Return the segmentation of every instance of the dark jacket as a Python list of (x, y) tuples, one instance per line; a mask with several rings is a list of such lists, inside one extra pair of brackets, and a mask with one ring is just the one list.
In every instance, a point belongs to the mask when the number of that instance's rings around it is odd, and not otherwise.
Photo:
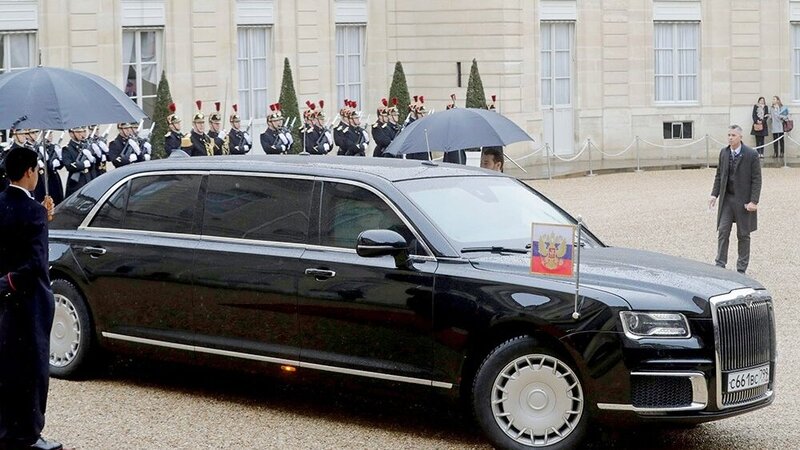
[(190, 138), (192, 145), (190, 155), (193, 156), (209, 156), (206, 147), (206, 143), (210, 141), (211, 138), (206, 134), (200, 134), (193, 130), (192, 130), (190, 134)]
[(5, 441), (22, 440), (35, 441), (44, 426), (44, 418), (48, 387), (49, 365), (49, 342), (54, 312), (54, 300), (50, 287), (48, 268), (48, 235), (46, 210), (22, 190), (15, 187), (10, 187), (0, 194), (0, 435)]
[(335, 146), (338, 147), (337, 155), (345, 155), (346, 151), (343, 146), (343, 139), (349, 128), (346, 124), (341, 123), (335, 127), (333, 133)]
[[(759, 120), (758, 115), (758, 105), (753, 105), (752, 116), (753, 125), (751, 128), (751, 135), (758, 136), (768, 136), (769, 134), (768, 126), (769, 108), (768, 106), (764, 106), (764, 118)], [(755, 130), (755, 124), (760, 122), (763, 126), (762, 130), (758, 131)]]
[(387, 123), (376, 123), (372, 125), (372, 136), (376, 146), (373, 152), (373, 157), (394, 157), (394, 155), (384, 153), (386, 149), (398, 134), (399, 128), (396, 124), (385, 122)]
[(364, 138), (362, 134), (365, 131), (360, 127), (347, 127), (347, 130), (342, 134), (341, 139), (342, 144), (340, 148), (344, 151), (344, 155), (349, 156), (365, 156), (365, 151)]
[(736, 206), (734, 215), (737, 226), (737, 232), (744, 232), (749, 233), (757, 230), (757, 211), (749, 212), (743, 206), (750, 202), (758, 204), (762, 185), (761, 168), (758, 154), (754, 149), (742, 144), (740, 154), (735, 163), (733, 175), (734, 195), (727, 196), (727, 186), (730, 175), (729, 168), (731, 153), (730, 146), (722, 148), (720, 154), (711, 195), (718, 198), (717, 226), (719, 226), (723, 205), (725, 201), (734, 201)]
[(308, 125), (310, 126), (305, 126), (300, 129), (301, 137), (304, 147), (304, 151), (310, 154), (324, 154), (324, 151), (320, 153), (317, 149), (317, 143), (319, 140), (322, 133), (322, 128), (314, 125)]
[[(37, 185), (33, 193), (34, 199), (39, 202), (43, 201), (47, 193), (53, 200), (55, 206), (63, 201), (64, 197), (64, 192), (62, 182), (57, 169), (53, 169), (53, 164), (58, 158), (54, 144), (47, 144), (44, 151), (46, 160), (45, 164), (47, 172), (46, 182), (44, 176), (44, 170), (40, 170), (40, 173)], [(47, 189), (45, 189), (45, 181), (47, 184)], [(59, 161), (59, 164), (64, 164)]]
[(137, 162), (144, 161), (144, 155), (140, 153), (136, 158), (135, 161), (131, 161), (130, 155), (134, 153), (133, 149), (128, 146), (129, 139), (119, 134), (109, 145), (109, 159), (113, 164), (115, 168), (118, 168), (129, 164), (133, 162)]
[(223, 150), (224, 140), (219, 137), (220, 133), (213, 131), (208, 131), (208, 135), (214, 142), (214, 150), (213, 155), (223, 155)]
[(249, 136), (245, 131), (232, 128), (228, 134), (229, 144), (229, 152), (234, 155), (245, 154), (249, 152), (252, 146), (252, 142)]
[(173, 150), (181, 148), (181, 141), (183, 134), (175, 131), (171, 131), (165, 135), (164, 145), (165, 153), (169, 156)]
[(277, 129), (268, 128), (260, 135), (260, 140), (262, 148), (266, 154), (286, 154), (288, 147), (280, 137), (281, 132)]
[(84, 144), (71, 140), (69, 144), (63, 148), (62, 153), (63, 159), (63, 163), (68, 173), (65, 194), (67, 197), (92, 180), (92, 175), (89, 169), (92, 167), (91, 162), (88, 167), (84, 163), (89, 161), (83, 154)]

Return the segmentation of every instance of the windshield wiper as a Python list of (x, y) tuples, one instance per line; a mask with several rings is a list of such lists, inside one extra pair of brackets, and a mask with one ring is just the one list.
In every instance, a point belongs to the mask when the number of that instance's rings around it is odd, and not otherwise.
[(461, 249), (461, 253), (481, 252), (502, 253), (508, 253), (527, 254), (530, 252), (525, 249), (516, 249), (498, 246), (493, 246), (489, 247), (469, 247)]

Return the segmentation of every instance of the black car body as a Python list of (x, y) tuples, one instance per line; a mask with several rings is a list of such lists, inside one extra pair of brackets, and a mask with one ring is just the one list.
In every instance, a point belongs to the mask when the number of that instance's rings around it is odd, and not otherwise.
[[(50, 256), (57, 311), (53, 334), (51, 364), (54, 375), (70, 376), (83, 366), (91, 346), (180, 358), (201, 363), (219, 360), (266, 367), (279, 365), (320, 370), (429, 386), (469, 397), (478, 422), (495, 445), (512, 448), (568, 448), (578, 444), (590, 419), (657, 420), (704, 422), (767, 406), (773, 399), (775, 345), (772, 301), (766, 289), (750, 278), (701, 263), (643, 251), (607, 247), (586, 230), (581, 249), (579, 317), (575, 318), (575, 280), (532, 275), (521, 224), (539, 219), (574, 224), (574, 219), (525, 184), (501, 174), (461, 166), (412, 161), (302, 156), (240, 157), (152, 161), (115, 170), (93, 181), (59, 206), (50, 233)], [(505, 206), (503, 195), (511, 195), (520, 212)]]

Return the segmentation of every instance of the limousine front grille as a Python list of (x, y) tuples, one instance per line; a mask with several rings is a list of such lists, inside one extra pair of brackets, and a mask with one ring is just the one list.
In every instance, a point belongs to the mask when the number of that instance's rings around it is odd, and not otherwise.
[(774, 373), (770, 372), (768, 384), (734, 392), (727, 392), (724, 382), (728, 374), (735, 372), (769, 365), (773, 359), (774, 340), (774, 318), (771, 298), (764, 296), (756, 296), (752, 289), (745, 292), (735, 292), (712, 300), (712, 314), (714, 321), (717, 358), (717, 392), (718, 406), (722, 408), (744, 405), (766, 398), (771, 392)]

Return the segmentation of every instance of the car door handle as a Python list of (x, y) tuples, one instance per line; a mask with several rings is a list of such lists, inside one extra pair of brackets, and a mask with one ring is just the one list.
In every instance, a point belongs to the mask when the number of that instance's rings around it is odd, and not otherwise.
[(332, 270), (312, 268), (305, 269), (305, 274), (313, 276), (318, 280), (322, 280), (332, 278), (336, 276), (336, 272)]
[(82, 248), (82, 253), (90, 255), (92, 257), (96, 257), (101, 256), (106, 254), (107, 250), (101, 247), (94, 247), (88, 246)]

